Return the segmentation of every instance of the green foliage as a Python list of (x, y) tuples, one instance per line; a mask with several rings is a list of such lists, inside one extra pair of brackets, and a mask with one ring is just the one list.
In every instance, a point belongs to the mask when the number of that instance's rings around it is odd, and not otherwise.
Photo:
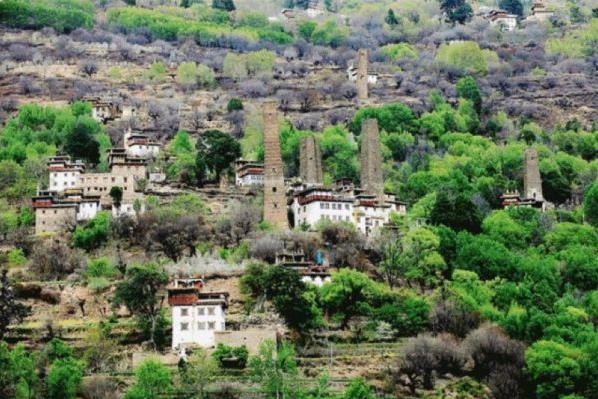
[(438, 49), (435, 60), (440, 63), (448, 66), (455, 67), (473, 73), (485, 74), (488, 69), (488, 65), (494, 63), (498, 63), (498, 57), (496, 53), (491, 50), (482, 50), (476, 42), (470, 41), (463, 41), (461, 42), (454, 42), (447, 44), (442, 44)]
[(129, 389), (124, 396), (125, 399), (158, 399), (171, 392), (173, 387), (171, 374), (168, 368), (156, 360), (149, 359), (142, 362), (135, 370), (135, 383)]
[(115, 277), (118, 273), (118, 271), (114, 265), (106, 258), (98, 258), (96, 259), (90, 260), (85, 270), (85, 276), (88, 278), (94, 278), (105, 277), (110, 278)]
[(107, 212), (99, 212), (95, 217), (83, 226), (77, 226), (72, 237), (72, 244), (76, 247), (81, 248), (87, 251), (90, 251), (99, 247), (108, 239), (109, 229), (111, 218), (110, 214)]
[(221, 368), (232, 368), (245, 369), (248, 360), (249, 353), (245, 345), (233, 347), (220, 343), (219, 343), (216, 348), (212, 353), (212, 357), (216, 360)]
[(500, 8), (510, 13), (519, 16), (517, 17), (522, 17), (523, 15), (523, 5), (521, 1), (522, 0), (500, 0), (498, 4)]
[(196, 163), (198, 176), (206, 176), (208, 172), (213, 174), (217, 179), (226, 170), (230, 170), (235, 160), (241, 156), (241, 148), (239, 142), (230, 135), (217, 130), (210, 130), (203, 133), (198, 139), (196, 146), (197, 150)]
[(236, 9), (235, 5), (233, 0), (212, 0), (212, 7), (216, 9), (224, 10), (228, 12), (233, 11)]
[(351, 381), (344, 394), (342, 398), (345, 399), (375, 399), (375, 396), (370, 386), (366, 383), (365, 379), (361, 378), (356, 378)]
[(442, 190), (437, 194), (435, 203), (431, 211), (430, 218), (431, 223), (437, 225), (445, 225), (456, 231), (466, 230), (475, 233), (480, 232), (480, 226), (482, 219), (481, 213), (469, 197), (463, 193), (455, 194)]
[(59, 359), (53, 362), (48, 372), (47, 381), (46, 381), (49, 399), (74, 399), (83, 376), (84, 366), (81, 362), (71, 358), (64, 359)]
[(391, 60), (418, 59), (419, 55), (417, 51), (414, 47), (407, 43), (398, 43), (394, 44), (389, 44), (381, 47), (380, 50), (383, 55), (387, 58)]
[(549, 54), (554, 54), (569, 58), (578, 58), (595, 55), (598, 41), (598, 19), (594, 18), (588, 23), (583, 25), (581, 29), (571, 30), (561, 38), (548, 38), (545, 43), (546, 52)]
[(37, 353), (33, 352), (27, 352), (22, 344), (19, 344), (11, 350), (5, 342), (0, 342), (0, 394), (2, 397), (22, 399), (35, 397), (39, 394), (40, 382), (36, 369), (37, 357)]
[(588, 188), (585, 194), (583, 205), (585, 220), (592, 225), (598, 229), (598, 181), (596, 181)]
[(168, 275), (162, 268), (154, 264), (148, 264), (130, 267), (126, 270), (125, 280), (117, 284), (113, 299), (115, 304), (122, 304), (126, 305), (130, 312), (138, 317), (139, 324), (146, 333), (150, 341), (155, 344), (160, 343), (156, 341), (156, 332), (159, 326), (162, 322), (161, 317), (161, 302), (157, 296), (158, 293), (169, 281)]
[(277, 350), (276, 345), (273, 341), (267, 340), (260, 346), (258, 354), (250, 359), (250, 374), (253, 381), (259, 383), (267, 398), (294, 398), (299, 390), (297, 378), (298, 372), (294, 349), (289, 343), (283, 343)]
[(305, 21), (301, 21), (298, 25), (298, 30), (299, 36), (308, 41), (311, 40), (312, 35), (315, 30), (318, 26), (316, 22), (309, 20), (303, 20)]
[(243, 110), (244, 108), (242, 100), (239, 98), (231, 98), (227, 104), (227, 112), (231, 112), (236, 111)]
[(463, 24), (469, 21), (473, 16), (473, 10), (471, 6), (464, 0), (439, 0), (441, 9), (446, 17), (446, 21), (453, 24), (458, 23)]
[(113, 204), (116, 208), (120, 208), (122, 201), (123, 195), (123, 191), (122, 187), (118, 186), (112, 186), (109, 192), (109, 196), (111, 197)]
[(57, 31), (63, 33), (68, 33), (78, 28), (91, 28), (94, 23), (94, 9), (93, 4), (89, 1), (81, 0), (6, 0), (0, 3), (0, 23), (14, 28), (33, 29), (40, 29), (46, 27), (52, 27)]
[(476, 82), (474, 78), (470, 76), (466, 76), (458, 80), (456, 87), (457, 95), (462, 98), (464, 98), (472, 102), (477, 113), (480, 114), (482, 107), (482, 97)]
[(339, 26), (333, 21), (328, 21), (314, 28), (309, 39), (313, 44), (320, 45), (324, 45), (329, 46), (335, 48), (341, 46), (346, 41), (348, 34), (347, 29)]
[(210, 87), (214, 85), (215, 81), (215, 75), (213, 70), (207, 66), (190, 61), (191, 62), (183, 62), (178, 66), (176, 74), (176, 81), (183, 86), (191, 87), (197, 84), (203, 87)]
[(386, 131), (387, 133), (402, 132), (412, 132), (418, 129), (418, 119), (410, 108), (400, 103), (391, 103), (376, 107), (365, 107), (358, 110), (349, 125), (350, 129), (354, 135), (360, 135), (362, 122), (366, 119), (377, 119), (380, 130)]

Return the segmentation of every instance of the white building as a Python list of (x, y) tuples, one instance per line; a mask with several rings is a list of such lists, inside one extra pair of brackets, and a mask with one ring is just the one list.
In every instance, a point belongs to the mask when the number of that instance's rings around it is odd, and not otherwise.
[(56, 156), (51, 158), (48, 163), (49, 179), (49, 185), (48, 189), (51, 191), (61, 192), (67, 189), (79, 187), (79, 180), (81, 175), (85, 170), (85, 166), (81, 161), (71, 162), (71, 158), (68, 156)]
[[(356, 82), (357, 80), (357, 66), (356, 68), (352, 62), (348, 65), (347, 72), (347, 76), (349, 80), (349, 81)], [(369, 74), (368, 75), (368, 84), (369, 84), (373, 85), (377, 83), (378, 79), (378, 75), (376, 74), (371, 73)]]
[(296, 226), (305, 224), (313, 228), (321, 221), (326, 220), (337, 222), (347, 222), (353, 224), (366, 236), (376, 229), (388, 223), (393, 212), (403, 215), (407, 213), (405, 204), (395, 200), (394, 196), (386, 195), (383, 203), (377, 201), (375, 196), (364, 195), (349, 191), (343, 192), (335, 191), (329, 188), (319, 187), (313, 187), (295, 193), (291, 206)]
[(255, 162), (240, 159), (235, 162), (235, 184), (240, 187), (257, 186), (263, 186), (264, 182), (264, 169), (263, 164)]
[(149, 159), (157, 158), (160, 152), (161, 144), (151, 139), (146, 135), (139, 133), (133, 133), (130, 128), (124, 135), (124, 147), (128, 156)]
[(502, 31), (510, 31), (514, 30), (517, 26), (517, 15), (510, 14), (503, 10), (491, 10), (485, 17), (491, 25), (495, 26), (499, 26)]
[(201, 292), (202, 283), (183, 286), (175, 281), (175, 286), (168, 289), (168, 301), (172, 309), (172, 349), (174, 350), (186, 347), (198, 346), (208, 348), (215, 346), (215, 332), (226, 330), (226, 312), (229, 294), (225, 292)]

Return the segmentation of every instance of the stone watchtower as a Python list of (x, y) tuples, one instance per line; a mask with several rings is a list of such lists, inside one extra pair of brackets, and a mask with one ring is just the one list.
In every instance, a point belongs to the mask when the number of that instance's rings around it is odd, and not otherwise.
[(542, 183), (539, 168), (538, 152), (532, 148), (527, 148), (524, 153), (524, 199), (534, 199), (537, 201), (544, 201), (542, 190)]
[(304, 183), (321, 184), (323, 180), (322, 175), (322, 159), (318, 139), (312, 135), (301, 139), (300, 146), (300, 177)]
[(376, 119), (365, 119), (362, 123), (362, 127), (361, 134), (362, 138), (361, 147), (361, 171), (360, 175), (361, 181), (361, 187), (364, 193), (370, 195), (375, 195), (379, 201), (383, 201), (384, 197), (384, 182), (383, 178), (381, 153), (378, 124)]
[(268, 222), (274, 227), (285, 229), (288, 227), (287, 210), (283, 170), (283, 164), (280, 151), (278, 118), (277, 111), (277, 103), (274, 101), (267, 101), (263, 105), (264, 141), (265, 154), (264, 159), (264, 220)]
[(357, 94), (359, 100), (368, 100), (368, 54), (367, 49), (358, 49), (358, 60), (356, 78)]

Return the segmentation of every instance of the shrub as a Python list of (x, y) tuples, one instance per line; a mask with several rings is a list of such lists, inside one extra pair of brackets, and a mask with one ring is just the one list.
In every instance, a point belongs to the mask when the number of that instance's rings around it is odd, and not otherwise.
[(41, 29), (45, 27), (50, 27), (61, 33), (68, 33), (78, 28), (84, 27), (89, 28), (93, 26), (93, 5), (90, 1), (84, 0), (79, 1), (71, 0), (54, 0), (44, 1), (38, 0), (34, 1), (20, 0), (5, 0), (0, 3), (0, 23), (14, 28), (37, 29)]
[(219, 366), (222, 368), (229, 368), (244, 369), (247, 364), (249, 353), (247, 348), (245, 345), (233, 347), (219, 343), (216, 348), (212, 354), (213, 358), (217, 361)]
[(89, 278), (96, 277), (96, 278), (103, 277), (108, 277), (108, 278), (116, 276), (118, 272), (112, 263), (111, 264), (107, 258), (96, 258), (98, 259), (91, 260), (88, 264), (85, 271), (85, 276)]
[(227, 105), (227, 110), (229, 113), (235, 111), (239, 110), (243, 110), (244, 108), (242, 100), (238, 98), (233, 98), (231, 99), (230, 99)]
[(494, 64), (498, 63), (498, 56), (494, 51), (488, 50), (482, 50), (476, 42), (470, 41), (464, 41), (460, 42), (455, 42), (447, 44), (442, 44), (439, 48), (435, 58), (437, 62), (443, 65), (475, 73), (485, 74), (488, 70), (489, 64)]
[(72, 240), (75, 247), (81, 248), (87, 251), (97, 248), (105, 241), (108, 239), (109, 226), (110, 220), (110, 214), (106, 212), (101, 212), (96, 215), (96, 217), (90, 221), (84, 226), (78, 226), (73, 234)]
[(417, 59), (419, 55), (417, 51), (414, 47), (407, 43), (398, 43), (396, 44), (389, 44), (384, 46), (380, 48), (381, 53), (387, 58), (392, 60), (413, 59)]

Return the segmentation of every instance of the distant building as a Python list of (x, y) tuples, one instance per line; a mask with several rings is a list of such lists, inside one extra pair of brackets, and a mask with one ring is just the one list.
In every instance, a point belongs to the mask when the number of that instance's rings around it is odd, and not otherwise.
[(62, 231), (68, 226), (72, 226), (77, 222), (89, 220), (95, 217), (97, 212), (101, 210), (100, 201), (100, 197), (96, 195), (84, 195), (82, 189), (68, 189), (60, 193), (53, 191), (42, 191), (32, 198), (32, 205), (35, 212), (35, 234), (55, 233)]
[(198, 279), (176, 281), (168, 290), (168, 302), (172, 309), (172, 350), (196, 346), (207, 348), (215, 346), (215, 332), (226, 331), (226, 312), (229, 294), (225, 292), (201, 292), (204, 283)]
[(539, 208), (543, 211), (552, 207), (551, 203), (545, 200), (543, 196), (542, 183), (539, 167), (539, 161), (537, 151), (532, 148), (527, 148), (524, 153), (524, 175), (523, 179), (524, 187), (523, 195), (518, 190), (512, 191), (507, 191), (501, 196), (502, 206), (506, 208), (513, 206), (519, 206)]
[[(401, 215), (406, 215), (406, 204), (396, 200), (393, 195), (386, 195), (383, 202), (378, 201), (375, 195), (366, 195), (356, 190), (348, 191), (340, 191), (336, 189), (321, 187), (311, 187), (295, 193), (291, 207), (294, 217), (295, 225), (305, 224), (313, 228), (321, 221), (346, 222), (355, 225), (357, 229), (367, 236), (377, 229), (390, 222), (391, 214), (395, 212)], [(347, 188), (348, 186), (336, 186)]]
[(511, 14), (504, 10), (491, 10), (484, 18), (489, 21), (491, 25), (495, 26), (499, 26), (501, 30), (506, 31), (510, 31), (514, 30), (517, 26), (517, 15)]
[(548, 8), (544, 2), (544, 1), (540, 0), (535, 2), (532, 6), (530, 10), (530, 14), (528, 16), (525, 20), (527, 22), (543, 22), (548, 20), (554, 16), (554, 11)]
[(133, 133), (130, 128), (124, 135), (123, 144), (127, 154), (132, 157), (137, 157), (145, 159), (153, 159), (158, 157), (161, 148), (161, 144), (154, 140), (150, 139), (147, 135), (140, 133)]
[(303, 282), (316, 285), (316, 286), (320, 287), (325, 283), (331, 281), (331, 276), (328, 270), (328, 266), (314, 264), (314, 262), (306, 261), (303, 251), (284, 251), (276, 255), (276, 264), (281, 267), (296, 270), (300, 275)]
[(240, 187), (255, 186), (263, 186), (264, 182), (264, 167), (262, 163), (258, 163), (256, 162), (240, 159), (235, 162), (235, 181), (236, 185)]
[(79, 187), (79, 181), (81, 174), (85, 172), (85, 164), (80, 161), (71, 162), (70, 156), (56, 156), (49, 159), (48, 163), (49, 183), (49, 190), (59, 192), (68, 189)]

